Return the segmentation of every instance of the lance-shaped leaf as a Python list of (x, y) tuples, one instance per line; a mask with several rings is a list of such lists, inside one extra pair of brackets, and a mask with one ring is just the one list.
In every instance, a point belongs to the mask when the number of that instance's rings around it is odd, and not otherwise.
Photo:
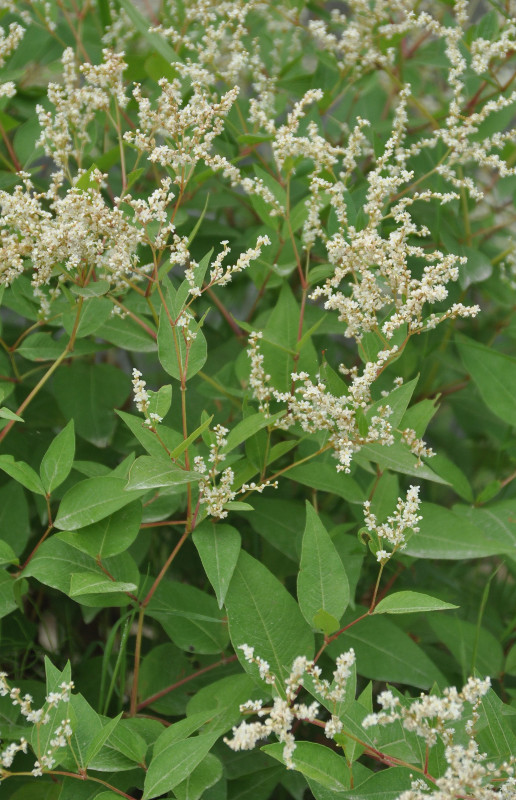
[(75, 530), (98, 521), (127, 505), (133, 500), (143, 495), (148, 490), (142, 489), (130, 491), (125, 491), (126, 482), (125, 478), (112, 475), (89, 478), (74, 485), (63, 497), (54, 526), (61, 530)]
[(347, 576), (339, 555), (331, 539), (314, 508), (307, 501), (306, 508), (306, 524), (303, 538), (301, 559), (297, 585), (300, 608), (308, 623), (321, 628), (328, 635), (337, 629), (339, 620), (349, 603), (350, 596)]
[(51, 494), (68, 476), (72, 468), (75, 452), (75, 443), (74, 422), (72, 418), (65, 427), (56, 437), (51, 443), (42, 459), (40, 467), (40, 477), (47, 494)]
[(199, 473), (185, 470), (171, 462), (168, 458), (157, 458), (153, 456), (141, 456), (136, 459), (129, 472), (129, 478), (126, 486), (126, 490), (148, 490), (148, 489), (175, 485), (189, 483), (198, 481), (201, 477)]
[(239, 646), (245, 644), (255, 648), (255, 654), (269, 663), (272, 671), (278, 678), (278, 690), (289, 675), (293, 661), (299, 655), (313, 656), (314, 644), (313, 635), (294, 599), (280, 582), (264, 565), (242, 550), (235, 568), (225, 602), (228, 615), (230, 636), (239, 658), (245, 669), (253, 675), (257, 675), (257, 669), (246, 661)]
[(237, 530), (230, 525), (222, 524), (215, 525), (212, 521), (205, 521), (195, 530), (192, 538), (200, 557), (208, 578), (215, 592), (220, 609), (222, 608), (232, 575), (237, 562), (241, 546), (241, 537)]
[(414, 613), (455, 609), (459, 607), (422, 593), (410, 591), (401, 591), (386, 597), (377, 604), (374, 610), (373, 614), (395, 614)]
[(186, 779), (203, 760), (212, 748), (219, 736), (219, 731), (193, 736), (189, 738), (171, 741), (163, 735), (159, 737), (154, 746), (153, 757), (145, 778), (143, 799), (148, 800), (157, 797), (171, 790)]

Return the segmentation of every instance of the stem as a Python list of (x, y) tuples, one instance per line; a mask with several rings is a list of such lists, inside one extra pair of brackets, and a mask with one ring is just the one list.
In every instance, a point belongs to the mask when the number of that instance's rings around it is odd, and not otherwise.
[(373, 594), (373, 595), (369, 609), (369, 613), (372, 613), (374, 609), (376, 603), (376, 599), (381, 579), (384, 568), (383, 562), (380, 567)]
[(31, 552), (23, 564), (19, 571), (18, 575), (20, 575), (27, 566), (36, 553), (39, 548), (43, 543), (46, 539), (54, 527), (51, 521), (44, 533)]
[[(68, 357), (69, 353), (73, 351), (81, 313), (83, 304), (83, 297), (80, 297), (77, 306), (76, 316), (71, 336), (64, 350), (61, 354), (42, 377), (26, 398), (18, 408), (16, 412), (17, 416), (22, 416), (25, 409), (30, 403), (62, 362)], [(15, 423), (15, 420), (10, 420), (3, 430), (0, 433), (0, 443), (3, 441)]]
[(141, 648), (143, 629), (143, 623), (145, 615), (145, 607), (142, 605), (139, 612), (136, 640), (134, 659), (134, 671), (131, 692), (129, 716), (134, 717), (137, 709), (138, 690), (139, 670), (140, 666)]
[(203, 674), (237, 660), (237, 655), (233, 655), (205, 667), (161, 690), (138, 704), (137, 711), (138, 711), (152, 704), (170, 692), (191, 681)]
[[(26, 398), (16, 411), (17, 416), (21, 416), (26, 408), (38, 393), (61, 363), (64, 361), (69, 354), (68, 345), (63, 352), (47, 371)], [(15, 420), (10, 420), (3, 430), (0, 433), (0, 442), (2, 442), (5, 438), (15, 423)]]
[(145, 609), (151, 601), (153, 595), (174, 559), (189, 535), (190, 530), (187, 528), (167, 559), (160, 572), (154, 581), (146, 597), (142, 603), (142, 608)]
[(365, 613), (361, 615), (357, 618), (332, 635), (330, 636), (326, 636), (323, 644), (317, 653), (314, 659), (314, 663), (316, 663), (328, 645), (340, 636), (344, 632), (356, 624), (363, 619), (367, 617), (371, 612), (369, 608)]
[[(101, 779), (87, 774), (82, 775), (65, 771), (53, 770), (47, 774), (56, 775), (60, 775), (84, 781), (89, 780), (95, 782), (104, 786), (113, 792), (129, 800), (136, 800), (135, 797), (124, 792), (116, 787)], [(20, 775), (32, 775), (32, 773), (14, 773)]]
[(237, 337), (240, 338), (244, 335), (243, 332), (238, 325), (234, 320), (229, 312), (211, 288), (207, 288), (206, 292), (218, 309), (223, 317), (231, 328)]

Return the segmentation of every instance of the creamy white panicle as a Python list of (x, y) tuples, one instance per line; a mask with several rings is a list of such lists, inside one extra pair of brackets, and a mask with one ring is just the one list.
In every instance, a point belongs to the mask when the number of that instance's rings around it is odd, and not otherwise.
[(384, 563), (397, 551), (406, 547), (406, 533), (410, 531), (417, 533), (419, 529), (418, 524), (422, 517), (419, 513), (420, 502), (419, 497), (419, 486), (410, 486), (405, 499), (398, 498), (395, 513), (387, 518), (386, 522), (379, 524), (375, 515), (371, 510), (371, 502), (367, 501), (363, 504), (365, 524), (368, 530), (375, 533), (381, 545), (389, 545), (390, 551), (383, 547), (376, 552), (378, 562)]
[[(241, 722), (239, 726), (232, 727), (232, 739), (225, 738), (224, 742), (232, 749), (236, 751), (253, 749), (259, 741), (273, 734), (283, 745), (283, 759), (288, 769), (295, 769), (293, 757), (296, 746), (295, 738), (291, 730), (295, 720), (309, 722), (318, 718), (320, 707), (319, 703), (315, 701), (308, 705), (296, 702), (297, 696), (302, 687), (305, 676), (311, 676), (318, 695), (324, 700), (335, 705), (345, 698), (347, 681), (351, 675), (355, 660), (355, 655), (352, 649), (338, 657), (331, 685), (326, 679), (321, 679), (321, 669), (304, 656), (296, 658), (281, 693), (278, 689), (277, 678), (271, 671), (270, 664), (254, 654), (254, 648), (245, 644), (240, 647), (247, 662), (257, 665), (259, 677), (272, 687), (277, 696), (273, 698), (272, 707), (263, 708), (263, 701), (248, 701), (240, 706), (241, 712), (257, 714), (264, 721), (258, 722)], [(336, 716), (332, 715), (325, 725), (325, 734), (329, 739), (341, 731), (342, 725)]]

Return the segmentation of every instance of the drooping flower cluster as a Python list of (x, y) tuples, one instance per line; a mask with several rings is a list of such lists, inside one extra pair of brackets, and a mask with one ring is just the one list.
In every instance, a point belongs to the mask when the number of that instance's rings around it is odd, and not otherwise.
[[(395, 513), (387, 518), (386, 522), (379, 525), (375, 514), (371, 510), (371, 501), (366, 501), (363, 505), (365, 522), (367, 529), (378, 537), (379, 548), (376, 553), (377, 560), (383, 564), (390, 559), (395, 552), (407, 546), (406, 535), (408, 531), (419, 532), (418, 522), (423, 518), (419, 513), (419, 486), (410, 486), (407, 492), (405, 500), (398, 498)], [(383, 545), (389, 545), (391, 549), (387, 550)]]
[[(273, 687), (275, 694), (272, 707), (263, 707), (262, 701), (248, 701), (239, 707), (242, 713), (255, 713), (261, 718), (267, 718), (262, 722), (243, 722), (232, 729), (233, 739), (223, 739), (229, 747), (236, 751), (253, 749), (259, 741), (266, 738), (273, 733), (283, 745), (283, 760), (288, 769), (295, 769), (293, 757), (296, 746), (295, 738), (291, 730), (295, 720), (311, 722), (318, 718), (320, 705), (317, 701), (308, 705), (296, 702), (297, 695), (302, 687), (305, 676), (311, 676), (318, 695), (329, 703), (336, 704), (344, 699), (346, 692), (346, 685), (355, 661), (355, 655), (352, 649), (338, 657), (332, 685), (325, 679), (321, 679), (321, 669), (312, 661), (303, 656), (296, 658), (283, 688), (278, 686), (278, 678), (272, 673), (268, 662), (253, 654), (255, 649), (245, 644), (239, 647), (243, 652), (246, 661), (257, 665), (260, 678)], [(334, 714), (325, 726), (326, 737), (331, 738), (342, 730), (342, 724)]]

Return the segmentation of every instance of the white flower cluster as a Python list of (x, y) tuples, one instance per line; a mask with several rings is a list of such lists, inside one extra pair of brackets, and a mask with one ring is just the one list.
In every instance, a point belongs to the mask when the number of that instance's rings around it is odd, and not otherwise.
[[(388, 404), (378, 407), (367, 423), (367, 431), (362, 424), (364, 414), (372, 404), (371, 386), (387, 363), (397, 355), (397, 346), (380, 352), (375, 362), (367, 362), (361, 375), (356, 367), (349, 370), (341, 366), (341, 372), (349, 375), (351, 379), (347, 394), (338, 396), (332, 393), (320, 377), (315, 384), (306, 372), (292, 373), (293, 392), (280, 392), (270, 385), (270, 376), (265, 371), (260, 345), (261, 332), (252, 332), (249, 337), (249, 347), (247, 351), (251, 362), (249, 385), (261, 411), (268, 413), (271, 399), (287, 406), (287, 412), (276, 425), (284, 430), (297, 423), (307, 432), (327, 431), (329, 435), (328, 442), (332, 447), (338, 463), (337, 470), (349, 473), (353, 455), (366, 444), (377, 443), (388, 446), (394, 443), (394, 432), (389, 420), (392, 410)], [(424, 447), (419, 440), (410, 442), (412, 449)]]
[(379, 549), (376, 554), (378, 562), (385, 564), (397, 550), (406, 548), (406, 533), (410, 530), (416, 533), (419, 531), (418, 522), (423, 518), (419, 513), (419, 486), (410, 486), (407, 492), (405, 500), (398, 498), (395, 513), (389, 517), (385, 523), (378, 524), (376, 516), (371, 510), (371, 502), (367, 501), (363, 504), (365, 524), (368, 530), (375, 533), (378, 538), (380, 544), (389, 544), (391, 550), (387, 550), (383, 547)]
[(279, 483), (268, 480), (258, 483), (243, 484), (239, 489), (232, 489), (235, 476), (231, 467), (220, 468), (226, 457), (223, 451), (227, 444), (226, 434), (230, 433), (228, 429), (219, 424), (214, 427), (215, 441), (210, 446), (208, 460), (212, 466), (207, 466), (205, 459), (201, 456), (194, 457), (194, 467), (202, 476), (199, 482), (199, 502), (207, 507), (207, 514), (222, 519), (228, 517), (228, 511), (223, 507), (228, 503), (232, 502), (238, 494), (250, 491), (256, 491), (260, 493), (267, 487), (277, 488)]
[[(24, 36), (25, 30), (20, 24), (12, 22), (6, 35), (4, 28), (0, 28), (0, 68), (4, 66), (7, 59), (18, 46)], [(5, 97), (12, 98), (16, 92), (16, 88), (13, 81), (9, 81), (0, 84), (0, 98)]]
[(222, 96), (218, 102), (213, 100), (210, 92), (198, 82), (194, 81), (192, 85), (193, 94), (187, 103), (183, 104), (181, 81), (177, 79), (171, 82), (162, 77), (158, 83), (161, 91), (154, 108), (149, 99), (143, 96), (140, 85), (136, 85), (132, 93), (138, 105), (139, 128), (124, 133), (124, 139), (142, 152), (147, 153), (150, 161), (171, 168), (175, 173), (174, 182), (180, 186), (184, 186), (186, 176), (201, 159), (208, 163), (213, 141), (223, 130), (224, 120), (237, 98), (239, 89), (235, 87)]
[(396, 800), (454, 800), (461, 797), (474, 798), (474, 800), (516, 800), (516, 783), (514, 763), (514, 757), (498, 766), (487, 759), (486, 754), (481, 752), (476, 741), (471, 737), (466, 745), (459, 744), (445, 747), (444, 756), (447, 767), (443, 776), (436, 779), (432, 787), (421, 778), (412, 782), (411, 789), (402, 793)]
[(214, 286), (224, 286), (232, 280), (233, 275), (241, 272), (248, 268), (252, 262), (256, 260), (261, 255), (262, 247), (271, 244), (269, 237), (265, 234), (257, 238), (256, 246), (248, 249), (241, 254), (234, 265), (223, 267), (222, 264), (225, 258), (231, 251), (226, 240), (221, 241), (222, 249), (218, 254), (214, 260), (209, 266), (209, 280), (203, 290), (199, 284), (197, 277), (197, 271), (199, 266), (196, 261), (190, 260), (189, 266), (185, 271), (185, 277), (189, 284), (190, 288), (190, 293), (193, 297), (197, 297), (201, 296), (202, 292)]
[(123, 108), (127, 102), (122, 81), (122, 74), (126, 66), (122, 53), (116, 53), (108, 49), (103, 50), (103, 62), (99, 65), (85, 64), (78, 68), (73, 48), (69, 47), (62, 54), (63, 84), (50, 83), (48, 87), (48, 97), (56, 111), (47, 111), (41, 106), (37, 106), (37, 112), (42, 131), (38, 144), (44, 147), (46, 154), (52, 158), (59, 167), (68, 170), (69, 161), (72, 156), (80, 166), (84, 147), (91, 141), (87, 129), (98, 111), (109, 111), (111, 100), (115, 100), (118, 106)]
[[(258, 666), (260, 678), (273, 687), (277, 694), (274, 698), (272, 707), (263, 708), (263, 701), (248, 701), (239, 707), (242, 713), (255, 713), (261, 718), (267, 717), (263, 722), (243, 722), (232, 728), (233, 739), (223, 739), (229, 747), (236, 751), (253, 749), (259, 741), (266, 738), (272, 733), (284, 744), (283, 759), (288, 769), (295, 769), (295, 763), (293, 759), (296, 743), (291, 729), (295, 720), (312, 722), (317, 718), (320, 707), (319, 703), (313, 702), (309, 705), (295, 702), (298, 694), (303, 685), (305, 675), (312, 676), (317, 693), (326, 701), (335, 704), (344, 699), (346, 691), (346, 683), (351, 674), (351, 670), (355, 662), (355, 655), (352, 649), (338, 657), (332, 684), (321, 678), (321, 671), (314, 662), (302, 656), (295, 659), (289, 676), (286, 680), (284, 690), (280, 693), (277, 684), (277, 677), (271, 672), (269, 663), (254, 654), (254, 648), (245, 644), (240, 646), (246, 660)], [(329, 739), (341, 731), (342, 725), (334, 714), (325, 725), (325, 734)]]
[(448, 687), (444, 689), (442, 697), (435, 695), (422, 693), (418, 699), (406, 704), (389, 690), (383, 692), (378, 695), (377, 700), (382, 710), (367, 716), (362, 723), (364, 728), (389, 724), (399, 719), (405, 728), (423, 738), (430, 748), (441, 738), (447, 745), (452, 744), (455, 731), (446, 724), (462, 719), (466, 711), (466, 703), (474, 709), (468, 716), (468, 726), (470, 733), (477, 718), (476, 710), (482, 698), (489, 691), (491, 684), (489, 678), (482, 679), (470, 677), (460, 693), (455, 687)]
[[(33, 708), (33, 697), (29, 694), (22, 695), (19, 687), (11, 687), (7, 681), (7, 673), (0, 671), (0, 697), (8, 696), (14, 706), (19, 707), (20, 712), (28, 722), (34, 725), (47, 725), (51, 719), (51, 712), (60, 704), (69, 702), (71, 692), (74, 686), (73, 682), (62, 682), (59, 686), (59, 691), (50, 692), (41, 708)], [(55, 730), (53, 737), (50, 741), (50, 747), (46, 753), (41, 754), (35, 762), (32, 771), (34, 777), (43, 776), (43, 769), (52, 769), (56, 762), (54, 750), (68, 746), (72, 732), (70, 719), (63, 719)], [(13, 742), (0, 752), (0, 782), (12, 765), (15, 755), (19, 752), (27, 753), (28, 742), (23, 736), (19, 742)]]
[(142, 378), (142, 373), (134, 367), (132, 373), (133, 378), (132, 380), (134, 401), (138, 410), (145, 415), (145, 424), (151, 428), (162, 422), (162, 417), (154, 412), (149, 412), (150, 397), (146, 389), (146, 382)]
[(0, 190), (0, 263), (0, 284), (9, 285), (23, 271), (27, 260), (32, 264), (32, 281), (34, 287), (40, 287), (49, 281), (58, 265), (62, 274), (75, 281), (92, 269), (116, 285), (131, 277), (138, 263), (136, 252), (143, 233), (131, 224), (116, 202), (114, 207), (109, 207), (102, 196), (99, 185), (105, 176), (96, 171), (90, 179), (98, 185), (83, 189), (72, 186), (62, 198), (57, 192), (64, 179), (63, 173), (58, 175), (46, 194), (35, 193), (29, 176), (22, 173), (23, 186), (17, 185), (12, 193)]
[[(490, 688), (490, 679), (470, 678), (460, 692), (454, 687), (444, 689), (442, 696), (422, 694), (419, 698), (411, 702), (397, 696), (387, 689), (376, 698), (382, 710), (367, 716), (361, 724), (366, 728), (386, 725), (398, 721), (408, 730), (423, 738), (428, 749), (441, 741), (444, 745), (444, 758), (447, 766), (442, 776), (428, 781), (421, 778), (413, 781), (411, 789), (402, 793), (396, 800), (451, 800), (458, 797), (466, 797), (481, 800), (510, 800), (516, 799), (515, 755), (509, 761), (494, 765), (480, 749), (474, 737), (474, 727), (479, 717), (478, 710), (479, 704)], [(457, 730), (464, 727), (468, 738), (466, 743), (455, 741)]]

